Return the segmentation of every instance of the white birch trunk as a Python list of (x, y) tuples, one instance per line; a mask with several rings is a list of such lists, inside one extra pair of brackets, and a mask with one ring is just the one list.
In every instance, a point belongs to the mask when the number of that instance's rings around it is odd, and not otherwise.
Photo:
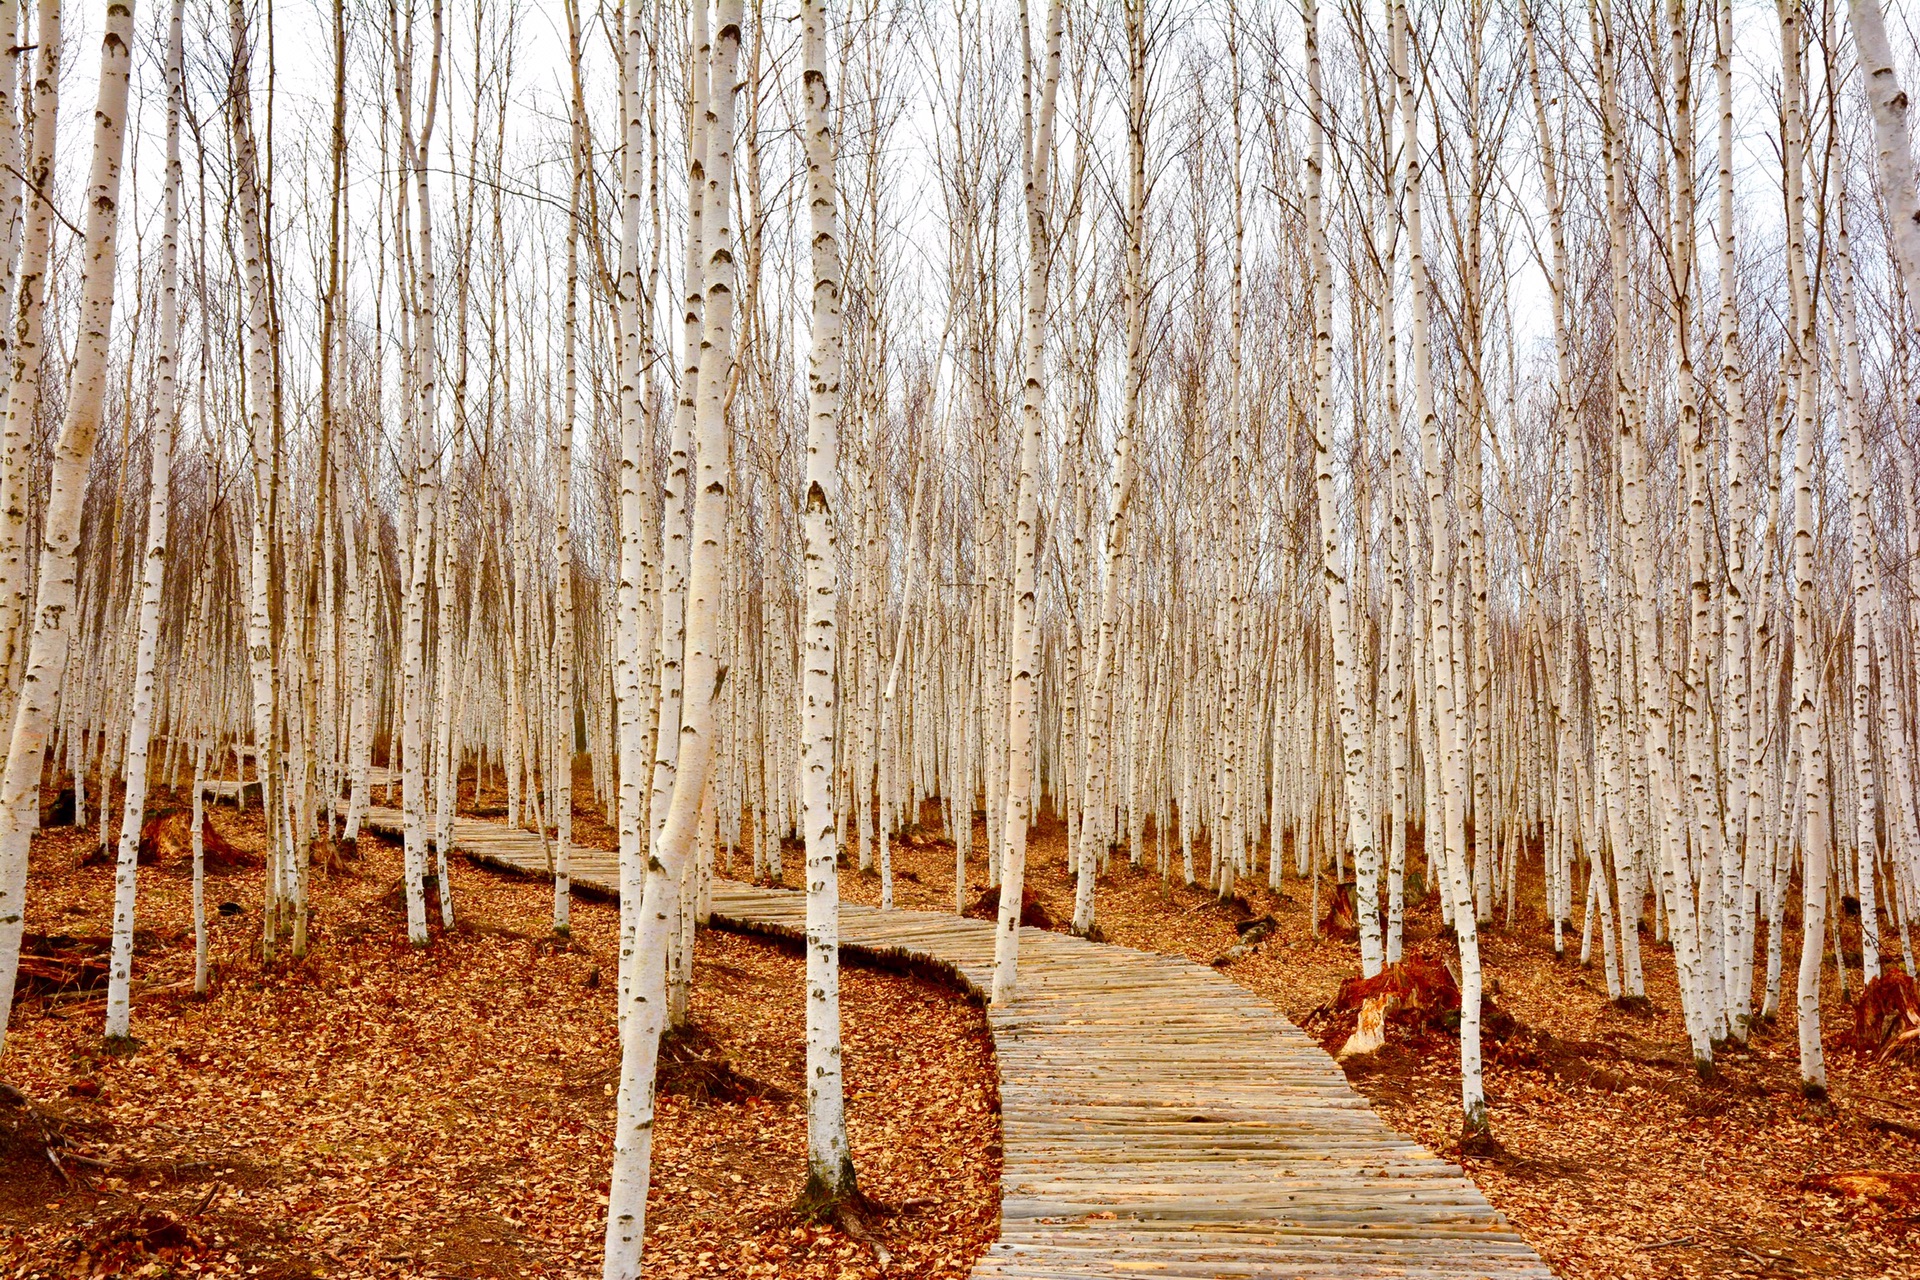
[[(636, 941), (637, 955), (625, 1027), (606, 1233), (604, 1280), (635, 1280), (639, 1276), (652, 1138), (655, 1069), (666, 1010), (664, 955), (677, 912), (675, 888), (693, 851), (713, 749), (714, 707), (723, 673), (716, 662), (721, 558), (728, 494), (726, 397), (733, 370), (735, 269), (731, 208), (737, 65), (741, 38), (742, 0), (721, 0), (711, 48), (711, 95), (696, 73), (693, 109), (704, 118), (702, 146), (695, 145), (690, 178), (703, 189), (701, 242), (705, 257), (695, 278), (704, 282), (704, 333), (699, 345), (698, 472), (687, 588), (686, 679), (673, 787), (647, 876)], [(703, 5), (694, 6), (696, 65), (707, 58)]]
[[(1039, 456), (1043, 424), (1045, 333), (1049, 261), (1048, 220), (1050, 207), (1054, 116), (1059, 81), (1065, 0), (1049, 0), (1039, 112), (1035, 117), (1029, 96), (1028, 111), (1030, 142), (1026, 200), (1028, 262), (1026, 270), (1022, 352), (1023, 366), (1022, 421), (1015, 537), (1015, 564), (1009, 667), (1004, 829), (992, 1002), (997, 1005), (1011, 1004), (1016, 992), (1018, 943), (1027, 833), (1032, 804), (1032, 781), (1039, 671), (1037, 596)], [(1021, 1), (1022, 30), (1029, 29), (1026, 0)]]
[(842, 272), (837, 211), (836, 148), (827, 75), (826, 14), (823, 0), (802, 0), (803, 75), (809, 219), (813, 279), (809, 360), (805, 490), (802, 503), (806, 600), (804, 666), (801, 694), (803, 822), (806, 842), (807, 946), (807, 1183), (802, 1202), (829, 1202), (855, 1191), (855, 1174), (845, 1122), (838, 975), (838, 826), (832, 787), (835, 738), (838, 571), (836, 515), (839, 495), (838, 436), (843, 377)]
[(449, 865), (459, 764), (454, 738), (454, 716), (458, 698), (454, 657), (454, 588), (451, 545), (454, 517), (450, 494), (438, 505), (434, 551), (434, 588), (436, 607), (436, 650), (433, 674), (435, 693), (431, 775), (434, 786), (433, 843), (442, 928), (452, 929), (454, 921)]
[[(1468, 780), (1453, 658), (1456, 626), (1447, 596), (1452, 572), (1437, 416), (1433, 402), (1429, 332), (1429, 290), (1421, 215), (1421, 169), (1417, 109), (1409, 66), (1409, 17), (1405, 0), (1393, 0), (1393, 61), (1404, 133), (1405, 213), (1410, 260), (1415, 415), (1420, 424), (1432, 558), (1429, 586), (1430, 660), (1434, 693), (1436, 752), (1440, 757), (1437, 815), (1445, 836), (1438, 864), (1450, 899), (1461, 963), (1462, 1010), (1461, 1025), (1462, 1102), (1463, 1126), (1467, 1132), (1485, 1132), (1487, 1121), (1479, 1035), (1481, 978), (1477, 931), (1467, 872), (1463, 812), (1468, 799)], [(1429, 870), (1435, 867), (1433, 816), (1426, 827)]]
[(132, 702), (125, 759), (125, 791), (116, 865), (114, 906), (105, 1033), (110, 1039), (130, 1036), (130, 994), (137, 881), (137, 856), (147, 788), (148, 754), (153, 718), (155, 668), (162, 594), (168, 552), (169, 490), (174, 425), (177, 414), (177, 369), (180, 311), (177, 282), (179, 206), (183, 182), (179, 142), (180, 119), (184, 101), (182, 38), (184, 0), (173, 0), (168, 24), (166, 170), (160, 265), (160, 341), (153, 415), (148, 517), (142, 576)]
[[(1125, 279), (1126, 366), (1120, 427), (1111, 470), (1093, 665), (1089, 674), (1083, 752), (1086, 764), (1084, 808), (1093, 821), (1082, 820), (1072, 929), (1083, 937), (1093, 929), (1095, 911), (1095, 876), (1108, 834), (1101, 803), (1111, 768), (1111, 691), (1115, 654), (1115, 627), (1127, 526), (1126, 517), (1135, 482), (1134, 441), (1138, 432), (1146, 360), (1145, 333), (1148, 282), (1145, 267), (1146, 199), (1146, 154), (1148, 138), (1146, 32), (1144, 5), (1129, 2), (1124, 11), (1128, 56), (1128, 194), (1125, 230)], [(1165, 828), (1159, 832), (1164, 861)]]
[(1804, 239), (1804, 193), (1805, 133), (1801, 63), (1804, 40), (1798, 6), (1790, 0), (1777, 0), (1784, 68), (1783, 147), (1787, 211), (1787, 263), (1792, 304), (1792, 358), (1796, 366), (1795, 447), (1792, 469), (1794, 526), (1792, 537), (1792, 717), (1800, 752), (1801, 789), (1804, 800), (1802, 948), (1799, 967), (1797, 1004), (1802, 1088), (1811, 1096), (1823, 1096), (1827, 1086), (1820, 1031), (1821, 970), (1827, 923), (1830, 840), (1827, 809), (1826, 749), (1817, 706), (1821, 679), (1815, 651), (1814, 450), (1819, 427), (1816, 406), (1817, 351), (1814, 347), (1815, 326)]
[[(10, 277), (18, 308), (5, 313), (10, 335), (4, 436), (0, 438), (0, 587), (0, 680), (7, 681), (6, 724), (12, 721), (19, 692), (13, 677), (24, 653), (31, 624), (26, 598), (29, 582), (27, 538), (33, 423), (39, 400), (40, 373), (44, 358), (44, 309), (51, 238), (56, 211), (48, 194), (53, 186), (62, 49), (60, 0), (37, 0), (34, 38), (38, 47), (30, 99), (33, 114), (26, 185), (33, 195), (27, 203), (17, 266)], [(0, 120), (12, 149), (10, 121)]]
[(102, 40), (99, 95), (94, 118), (91, 166), (86, 187), (83, 266), (79, 302), (79, 325), (65, 415), (55, 449), (46, 508), (33, 627), (0, 790), (0, 1050), (3, 1044), (19, 967), (29, 846), (37, 821), (38, 788), (55, 705), (60, 695), (76, 613), (77, 555), (86, 479), (102, 415), (114, 302), (116, 237), (133, 34), (133, 5), (117, 2), (109, 6)]
[(553, 819), (555, 829), (553, 931), (562, 936), (570, 934), (572, 810), (572, 766), (576, 724), (574, 692), (576, 659), (571, 521), (573, 500), (572, 444), (578, 397), (577, 372), (580, 209), (585, 160), (585, 115), (579, 100), (580, 28), (578, 4), (566, 5), (570, 64), (576, 89), (569, 136), (571, 177), (568, 212), (566, 293), (563, 308), (563, 392), (561, 413), (555, 436), (555, 553), (556, 575), (554, 624), (556, 716), (559, 723), (559, 775), (554, 784)]
[[(1852, 832), (1857, 871), (1863, 983), (1879, 977), (1880, 938), (1875, 878), (1878, 847), (1878, 787), (1872, 747), (1872, 703), (1876, 549), (1871, 510), (1871, 474), (1864, 428), (1865, 392), (1854, 300), (1855, 283), (1847, 228), (1845, 191), (1841, 191), (1835, 247), (1839, 288), (1838, 304), (1843, 448), (1848, 485), (1851, 596), (1853, 603), (1850, 728), (1850, 755), (1854, 774), (1855, 818)], [(1897, 690), (1889, 687), (1887, 694), (1897, 699)]]
[(438, 95), (443, 34), (441, 0), (432, 4), (433, 44), (428, 76), (427, 103), (417, 136), (412, 126), (412, 32), (393, 32), (403, 189), (408, 175), (414, 180), (417, 248), (412, 266), (415, 274), (409, 406), (413, 426), (405, 468), (415, 503), (403, 621), (401, 754), (404, 821), (404, 866), (409, 940), (418, 947), (428, 943), (424, 893), (426, 861), (426, 724), (432, 690), (425, 671), (427, 587), (431, 569), (432, 525), (438, 505), (438, 462), (435, 438), (438, 381), (434, 324), (436, 315), (431, 203), (427, 160)]
[(1361, 965), (1365, 978), (1379, 973), (1383, 960), (1379, 915), (1377, 826), (1366, 784), (1367, 750), (1358, 702), (1358, 669), (1346, 560), (1339, 538), (1339, 519), (1333, 479), (1332, 362), (1332, 288), (1323, 205), (1325, 149), (1317, 0), (1304, 0), (1309, 98), (1310, 151), (1307, 167), (1308, 241), (1312, 268), (1313, 384), (1313, 429), (1315, 444), (1315, 485), (1321, 538), (1320, 568), (1327, 606), (1333, 656), (1334, 695), (1340, 731), (1342, 771), (1354, 858)]

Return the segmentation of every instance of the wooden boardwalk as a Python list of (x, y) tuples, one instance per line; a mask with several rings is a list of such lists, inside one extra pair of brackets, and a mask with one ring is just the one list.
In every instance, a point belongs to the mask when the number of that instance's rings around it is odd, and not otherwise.
[[(972, 1273), (982, 1279), (1035, 1280), (1153, 1275), (1187, 1278), (1540, 1278), (1552, 1274), (1462, 1173), (1382, 1122), (1317, 1043), (1243, 988), (1192, 961), (1029, 929), (1021, 936), (1020, 995), (1011, 1008), (987, 1010), (998, 1063), (1004, 1152), (1001, 1234)], [(947, 969), (976, 993), (991, 988), (993, 925), (940, 913), (880, 910), (842, 903), (839, 930), (848, 950), (907, 954)], [(796, 935), (804, 929), (802, 895), (716, 880), (711, 901), (716, 926)], [(545, 875), (546, 858), (537, 835), (465, 818), (455, 823), (455, 845), (480, 860)], [(575, 850), (574, 882), (610, 893), (618, 882), (613, 854)], [(400, 814), (374, 808), (365, 821), (376, 830), (397, 830)]]
[(261, 785), (256, 777), (240, 781), (207, 779), (202, 781), (201, 788), (203, 794), (215, 802), (228, 802), (240, 806), (243, 797), (250, 803), (258, 803)]

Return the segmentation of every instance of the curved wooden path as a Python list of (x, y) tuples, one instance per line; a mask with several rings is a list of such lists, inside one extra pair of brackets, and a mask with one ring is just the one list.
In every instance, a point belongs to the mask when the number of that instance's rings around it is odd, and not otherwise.
[[(1382, 1122), (1318, 1044), (1256, 997), (1210, 969), (1179, 958), (1029, 929), (1021, 937), (1020, 995), (1012, 1007), (987, 1009), (999, 1071), (1004, 1156), (1001, 1234), (972, 1273), (977, 1277), (1034, 1280), (1152, 1275), (1187, 1278), (1324, 1277), (1333, 1280), (1397, 1277), (1550, 1279), (1551, 1273), (1462, 1173)], [(939, 913), (881, 910), (842, 903), (839, 932), (847, 949), (902, 954), (946, 968), (977, 994), (991, 988), (992, 924)], [(802, 895), (716, 880), (711, 898), (714, 924), (749, 931), (800, 934), (805, 923)], [(536, 834), (463, 818), (455, 826), (456, 847), (483, 861), (545, 875), (546, 859)], [(611, 893), (618, 882), (614, 854), (576, 849), (572, 869), (575, 882)], [(365, 821), (377, 830), (397, 830), (400, 814), (375, 808)]]

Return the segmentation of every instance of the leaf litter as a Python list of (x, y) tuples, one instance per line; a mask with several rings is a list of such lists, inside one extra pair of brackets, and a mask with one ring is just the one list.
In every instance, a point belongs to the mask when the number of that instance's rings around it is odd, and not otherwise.
[[(193, 998), (189, 877), (177, 852), (142, 868), (132, 1045), (116, 1054), (101, 1041), (104, 992), (89, 962), (111, 924), (112, 866), (82, 864), (92, 833), (52, 828), (35, 836), (26, 927), (85, 960), (37, 978), (17, 1001), (3, 1070), (14, 1095), (0, 1094), (0, 1276), (568, 1277), (598, 1276), (619, 1058), (614, 1013), (618, 906), (578, 895), (568, 940), (550, 936), (551, 888), (535, 880), (456, 863), (453, 888), (460, 926), (417, 951), (405, 939), (399, 850), (374, 838), (312, 879), (312, 947), (305, 961), (260, 962), (260, 813), (221, 807), (211, 820), (235, 856), (207, 881), (214, 988)], [(804, 960), (796, 950), (762, 939), (701, 930), (696, 947), (692, 1029), (667, 1042), (647, 1217), (650, 1276), (879, 1277), (874, 1246), (790, 1212), (804, 1181)], [(893, 1261), (885, 1275), (962, 1277), (998, 1231), (999, 1121), (995, 1073), (982, 1011), (957, 992), (925, 978), (849, 966), (842, 974), (849, 1127), (863, 1191), (889, 1210), (869, 1227)]]
[[(1711, 1082), (1696, 1078), (1681, 1015), (1671, 949), (1643, 928), (1641, 942), (1649, 1001), (1643, 1006), (1610, 1003), (1599, 967), (1578, 965), (1579, 928), (1568, 930), (1566, 958), (1555, 958), (1537, 881), (1524, 876), (1514, 922), (1482, 925), (1485, 1076), (1496, 1143), (1484, 1153), (1460, 1151), (1457, 994), (1446, 996), (1457, 961), (1434, 897), (1418, 894), (1418, 839), (1410, 856), (1405, 952), (1422, 977), (1387, 1021), (1384, 1047), (1342, 1061), (1350, 1082), (1391, 1125), (1463, 1166), (1494, 1206), (1565, 1280), (1707, 1280), (1727, 1276), (1913, 1280), (1920, 1267), (1920, 1056), (1898, 1038), (1914, 1025), (1903, 981), (1883, 979), (1856, 1027), (1855, 1004), (1841, 1001), (1830, 962), (1822, 991), (1830, 1098), (1819, 1104), (1800, 1095), (1791, 1001), (1797, 926), (1787, 930), (1786, 1016), (1755, 1027), (1749, 1044), (1722, 1046)], [(1351, 898), (1322, 880), (1319, 936), (1313, 931), (1313, 891), (1288, 862), (1279, 892), (1267, 889), (1265, 857), (1229, 900), (1180, 883), (1178, 849), (1163, 879), (1151, 834), (1138, 868), (1118, 848), (1098, 883), (1096, 929), (1112, 943), (1188, 956), (1257, 994), (1335, 1053), (1354, 1035), (1366, 996), (1350, 931)], [(953, 850), (929, 804), (924, 826), (893, 842), (896, 904), (923, 910), (953, 910)], [(1030, 837), (1024, 898), (1064, 931), (1074, 896), (1062, 823), (1044, 815)], [(847, 871), (840, 882), (846, 900), (878, 903), (878, 872)], [(970, 895), (986, 885), (984, 823), (976, 816), (968, 869)], [(1202, 840), (1194, 861), (1203, 875), (1207, 857)], [(800, 883), (791, 857), (786, 883)], [(1849, 991), (1859, 997), (1857, 960)]]

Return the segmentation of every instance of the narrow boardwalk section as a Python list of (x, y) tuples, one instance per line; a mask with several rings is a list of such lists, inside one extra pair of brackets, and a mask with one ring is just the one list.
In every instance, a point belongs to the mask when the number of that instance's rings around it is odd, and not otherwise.
[[(1183, 959), (1029, 929), (1022, 935), (1019, 997), (1010, 1009), (988, 1009), (1000, 1080), (1004, 1160), (1001, 1234), (973, 1274), (1010, 1280), (1153, 1275), (1234, 1280), (1244, 1277), (1550, 1278), (1551, 1273), (1461, 1172), (1381, 1122), (1323, 1049), (1261, 1001), (1213, 971)], [(848, 948), (906, 955), (947, 968), (977, 993), (991, 988), (992, 924), (938, 913), (880, 910), (842, 903), (840, 935)], [(716, 925), (797, 935), (804, 929), (804, 899), (797, 893), (716, 881), (711, 900)], [(480, 860), (544, 874), (548, 863), (537, 834), (461, 819), (454, 832), (456, 846)], [(618, 882), (613, 854), (575, 850), (575, 881), (611, 893)], [(365, 821), (376, 830), (398, 830), (400, 814), (375, 808)]]

